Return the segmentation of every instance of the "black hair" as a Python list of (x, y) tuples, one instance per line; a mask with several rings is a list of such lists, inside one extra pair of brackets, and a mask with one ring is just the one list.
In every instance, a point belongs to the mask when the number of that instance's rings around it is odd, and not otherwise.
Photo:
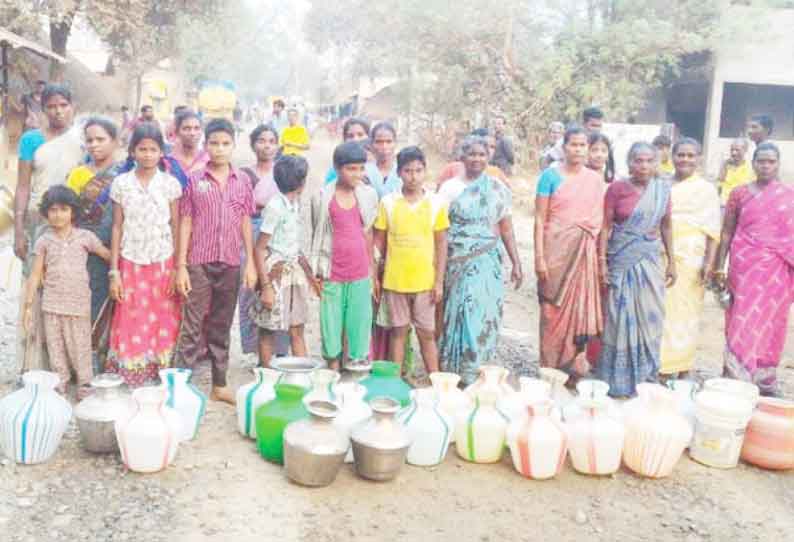
[(159, 127), (155, 123), (147, 122), (139, 124), (134, 130), (130, 138), (128, 149), (129, 154), (132, 156), (136, 147), (143, 139), (150, 139), (154, 141), (163, 152), (165, 152), (165, 143), (163, 135)]
[(367, 162), (367, 156), (366, 151), (360, 143), (351, 141), (349, 142), (344, 142), (336, 147), (333, 154), (333, 160), (334, 168), (338, 169), (346, 165), (353, 164), (363, 164)]
[(216, 118), (209, 121), (205, 129), (205, 139), (209, 140), (210, 135), (217, 132), (224, 132), (231, 136), (234, 141), (236, 135), (234, 126), (230, 121), (224, 118)]
[(273, 101), (273, 106), (279, 106), (283, 108), (285, 107), (285, 102), (281, 99), (277, 99)]
[(263, 133), (268, 132), (273, 134), (277, 144), (279, 141), (279, 135), (277, 129), (270, 124), (260, 124), (251, 132), (249, 137), (250, 141), (250, 145), (253, 150), (256, 142)]
[(174, 125), (177, 132), (183, 123), (187, 120), (191, 119), (195, 119), (199, 121), (199, 124), (201, 124), (201, 120), (199, 116), (196, 112), (186, 108), (175, 115), (175, 121)]
[(422, 163), (422, 165), (426, 167), (426, 160), (425, 155), (419, 146), (409, 146), (400, 150), (397, 155), (397, 172), (401, 171), (404, 166), (414, 161), (418, 161)]
[(307, 160), (300, 156), (285, 155), (278, 158), (273, 167), (273, 174), (274, 180), (281, 193), (286, 194), (295, 191), (305, 184), (309, 166)]
[(129, 107), (125, 105), (122, 105), (121, 107), (121, 111), (129, 111)]
[(173, 111), (174, 115), (177, 115), (182, 112), (185, 111), (189, 110), (189, 107), (186, 105), (179, 105), (175, 107)]
[(395, 140), (397, 139), (397, 134), (396, 130), (392, 124), (388, 122), (384, 121), (378, 123), (373, 126), (370, 132), (370, 139), (374, 141), (377, 133), (382, 130), (385, 130), (390, 132)]
[(672, 141), (670, 137), (663, 134), (659, 134), (653, 139), (652, 144), (657, 147), (672, 147)]
[(113, 140), (117, 139), (118, 133), (118, 128), (112, 121), (104, 117), (94, 116), (86, 119), (84, 126), (84, 134), (90, 126), (100, 126)]
[(52, 84), (47, 84), (47, 85), (42, 92), (41, 101), (42, 106), (46, 106), (47, 102), (52, 98), (56, 96), (60, 96), (65, 99), (68, 103), (73, 104), (73, 99), (71, 91), (66, 87), (62, 85)]
[(583, 123), (585, 123), (591, 119), (603, 119), (604, 115), (603, 111), (597, 107), (589, 107), (584, 110), (582, 114)]
[(489, 130), (486, 128), (478, 128), (473, 130), (470, 134), (472, 136), (477, 137), (486, 138), (490, 136)]
[(751, 117), (751, 121), (756, 122), (762, 126), (766, 130), (769, 135), (771, 135), (774, 127), (774, 122), (771, 116), (764, 114), (758, 114)]
[(77, 220), (80, 209), (80, 201), (78, 195), (70, 188), (62, 184), (58, 184), (49, 188), (43, 195), (39, 205), (39, 215), (46, 218), (49, 210), (52, 206), (57, 204), (69, 206), (72, 210), (72, 218), (73, 222)]
[(48, 82), (45, 80), (40, 79), (35, 82), (36, 84), (40, 84), (47, 85)]
[(573, 126), (568, 128), (565, 132), (563, 136), (563, 145), (567, 144), (573, 136), (578, 135), (583, 135), (587, 140), (587, 132), (582, 127), (578, 126)]
[(698, 155), (702, 153), (702, 147), (699, 141), (693, 138), (689, 137), (683, 137), (676, 141), (676, 142), (672, 147), (672, 154), (675, 155), (678, 150), (681, 146), (688, 145), (694, 146)]
[(616, 170), (613, 147), (609, 138), (604, 133), (597, 132), (589, 135), (588, 140), (588, 147), (598, 143), (602, 143), (606, 145), (608, 151), (608, 155), (604, 175), (604, 179), (606, 183), (611, 183), (615, 177)]
[(370, 124), (366, 120), (356, 117), (352, 117), (347, 119), (343, 125), (342, 134), (344, 140), (347, 135), (349, 128), (356, 125), (360, 126), (364, 129), (365, 133), (370, 134)]
[(757, 159), (758, 154), (763, 151), (770, 151), (774, 152), (780, 161), (780, 151), (777, 145), (771, 142), (761, 142), (755, 149), (753, 155), (753, 162)]
[(474, 146), (482, 146), (486, 153), (488, 153), (488, 142), (484, 136), (474, 135), (469, 135), (462, 141), (461, 146), (461, 156), (465, 157)]
[(140, 109), (141, 114), (147, 110), (153, 110), (153, 106), (151, 105), (142, 105)]

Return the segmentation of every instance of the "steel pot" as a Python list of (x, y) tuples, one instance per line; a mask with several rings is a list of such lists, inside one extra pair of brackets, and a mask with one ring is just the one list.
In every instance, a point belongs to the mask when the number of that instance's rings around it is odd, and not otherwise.
[(325, 362), (312, 358), (290, 357), (281, 357), (272, 360), (270, 366), (273, 369), (281, 373), (276, 384), (287, 384), (299, 386), (310, 390), (313, 386), (311, 375), (314, 370), (325, 367)]
[(369, 404), (373, 412), (373, 417), (365, 423), (354, 429), (351, 437), (355, 466), (359, 475), (370, 480), (383, 481), (392, 479), (397, 476), (405, 461), (411, 442), (409, 435), (405, 429), (396, 419), (396, 415), (400, 408), (400, 404), (392, 398), (382, 396), (372, 399)]
[(293, 481), (304, 486), (320, 487), (329, 485), (333, 482), (342, 466), (351, 441), (344, 429), (332, 424), (339, 411), (339, 407), (334, 402), (319, 400), (307, 402), (306, 407), (310, 414), (310, 418), (297, 421), (289, 424), (284, 431), (284, 463), (287, 476)]
[(95, 377), (90, 383), (95, 392), (82, 401), (75, 407), (74, 412), (81, 437), (81, 442), (86, 450), (97, 453), (107, 453), (117, 451), (118, 447), (114, 424), (117, 419), (127, 413), (133, 406), (130, 395), (121, 392), (120, 388), (124, 381), (120, 375), (105, 373)]

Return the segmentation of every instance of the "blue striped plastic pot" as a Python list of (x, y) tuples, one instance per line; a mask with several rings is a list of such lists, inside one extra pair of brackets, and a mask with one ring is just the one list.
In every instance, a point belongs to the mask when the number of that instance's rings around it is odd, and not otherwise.
[(269, 368), (257, 367), (253, 369), (255, 380), (240, 387), (236, 395), (236, 402), (238, 427), (239, 433), (256, 440), (256, 411), (258, 407), (274, 399), (275, 395), (274, 386), (282, 374), (278, 371)]
[(23, 375), (24, 388), (9, 394), (0, 401), (0, 444), (6, 455), (19, 463), (34, 464), (46, 462), (54, 455), (72, 416), (72, 408), (66, 399), (60, 396), (55, 390), (60, 381), (56, 373), (44, 371), (31, 371)]
[(402, 410), (398, 416), (398, 420), (402, 423), (411, 438), (412, 443), (407, 453), (406, 460), (409, 464), (420, 466), (432, 466), (441, 463), (446, 456), (454, 429), (452, 419), (440, 409), (438, 396), (434, 389), (430, 388), (412, 390), (412, 402), (410, 406)]
[(183, 368), (171, 368), (158, 371), (163, 387), (167, 390), (166, 406), (175, 410), (179, 413), (182, 421), (182, 430), (180, 436), (180, 441), (191, 440), (197, 436), (198, 430), (206, 410), (207, 396), (200, 391), (196, 386), (190, 383), (191, 370)]

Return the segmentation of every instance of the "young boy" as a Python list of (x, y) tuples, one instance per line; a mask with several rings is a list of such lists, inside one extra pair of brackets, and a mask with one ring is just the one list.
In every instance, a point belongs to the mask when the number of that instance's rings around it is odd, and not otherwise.
[(254, 253), (260, 288), (260, 298), (251, 308), (249, 315), (259, 328), (259, 341), (260, 359), (264, 366), (269, 366), (273, 353), (275, 331), (289, 331), (293, 355), (302, 357), (308, 355), (304, 339), (304, 327), (307, 317), (307, 285), (311, 285), (319, 296), (320, 290), (301, 248), (303, 237), (299, 198), (304, 189), (308, 168), (308, 162), (302, 157), (285, 156), (277, 161), (273, 169), (274, 180), (280, 191), (269, 200), (262, 214), (263, 219)]
[(732, 141), (730, 149), (730, 156), (723, 164), (718, 179), (722, 207), (724, 208), (728, 201), (731, 191), (739, 186), (755, 181), (755, 174), (751, 164), (746, 160), (746, 156), (749, 145), (747, 140), (743, 138), (737, 138)]
[(290, 108), (288, 112), (288, 119), (289, 125), (283, 129), (281, 134), (282, 152), (283, 155), (295, 155), (299, 156), (310, 148), (310, 137), (307, 129), (303, 125), (299, 124), (299, 114), (298, 109)]
[(324, 186), (312, 203), (312, 266), (318, 280), (323, 280), (321, 302), (321, 328), (323, 356), (331, 368), (338, 369), (342, 351), (342, 333), (346, 334), (352, 366), (367, 365), (372, 321), (372, 242), (371, 228), (377, 214), (378, 198), (376, 190), (362, 182), (367, 158), (366, 151), (359, 143), (346, 142), (334, 149), (333, 160), (338, 180)]
[(654, 138), (652, 143), (659, 153), (659, 175), (669, 176), (675, 174), (675, 169), (672, 160), (671, 150), (672, 146), (672, 142), (671, 138), (665, 135), (659, 135)]
[[(380, 202), (378, 216), (374, 225), (374, 244), (381, 254), (386, 254), (383, 270), (382, 294), (386, 299), (392, 325), (390, 341), (391, 360), (399, 364), (404, 362), (406, 338), (412, 323), (415, 328), (427, 373), (438, 371), (438, 353), (435, 338), (435, 305), (442, 302), (444, 276), (446, 267), (448, 217), (447, 208), (439, 198), (426, 194), (423, 187), (426, 171), (426, 159), (420, 148), (413, 146), (401, 150), (397, 156), (397, 169), (403, 183), (401, 191), (386, 195)], [(376, 299), (381, 295), (380, 286), (376, 283)]]
[(175, 363), (179, 366), (193, 367), (206, 346), (206, 351), (212, 365), (212, 400), (235, 404), (234, 392), (227, 386), (226, 373), (228, 365), (230, 332), (240, 285), (241, 244), (247, 258), (243, 278), (246, 287), (253, 288), (256, 282), (250, 217), (254, 210), (251, 182), (245, 175), (234, 168), (230, 162), (234, 148), (235, 129), (229, 120), (215, 119), (209, 122), (205, 130), (205, 143), (209, 158), (208, 165), (192, 175), (180, 201), (180, 219), (178, 241), (176, 286), (178, 291), (186, 300), (183, 307), (183, 318), (176, 348)]

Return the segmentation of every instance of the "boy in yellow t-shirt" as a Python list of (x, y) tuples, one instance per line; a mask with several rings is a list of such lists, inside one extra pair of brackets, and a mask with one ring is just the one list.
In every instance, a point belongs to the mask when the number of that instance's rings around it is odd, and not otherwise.
[(427, 373), (438, 371), (438, 353), (435, 337), (435, 305), (442, 301), (444, 276), (446, 267), (448, 218), (447, 206), (434, 195), (426, 194), (423, 186), (426, 172), (426, 159), (420, 148), (413, 146), (402, 149), (397, 156), (397, 170), (403, 182), (402, 191), (389, 194), (382, 199), (374, 226), (374, 243), (380, 254), (386, 254), (385, 261), (379, 263), (379, 272), (383, 271), (382, 284), (375, 283), (375, 298), (380, 299), (381, 294), (386, 298), (391, 322), (390, 351), (392, 361), (402, 365), (405, 355), (405, 344), (411, 323), (415, 328)]
[(287, 155), (295, 155), (299, 156), (310, 148), (310, 139), (308, 131), (304, 126), (299, 124), (299, 113), (297, 109), (291, 108), (288, 112), (288, 119), (289, 125), (283, 129), (280, 137), (282, 145), (282, 154)]
[(730, 157), (723, 164), (718, 178), (721, 199), (721, 203), (723, 207), (727, 204), (730, 194), (735, 188), (754, 181), (755, 179), (755, 174), (750, 163), (746, 158), (749, 144), (745, 138), (737, 138), (731, 143), (730, 152)]
[(660, 134), (654, 138), (652, 143), (659, 153), (659, 162), (658, 171), (661, 176), (671, 176), (676, 172), (672, 160), (672, 154), (671, 150), (672, 146), (672, 141), (670, 137)]

